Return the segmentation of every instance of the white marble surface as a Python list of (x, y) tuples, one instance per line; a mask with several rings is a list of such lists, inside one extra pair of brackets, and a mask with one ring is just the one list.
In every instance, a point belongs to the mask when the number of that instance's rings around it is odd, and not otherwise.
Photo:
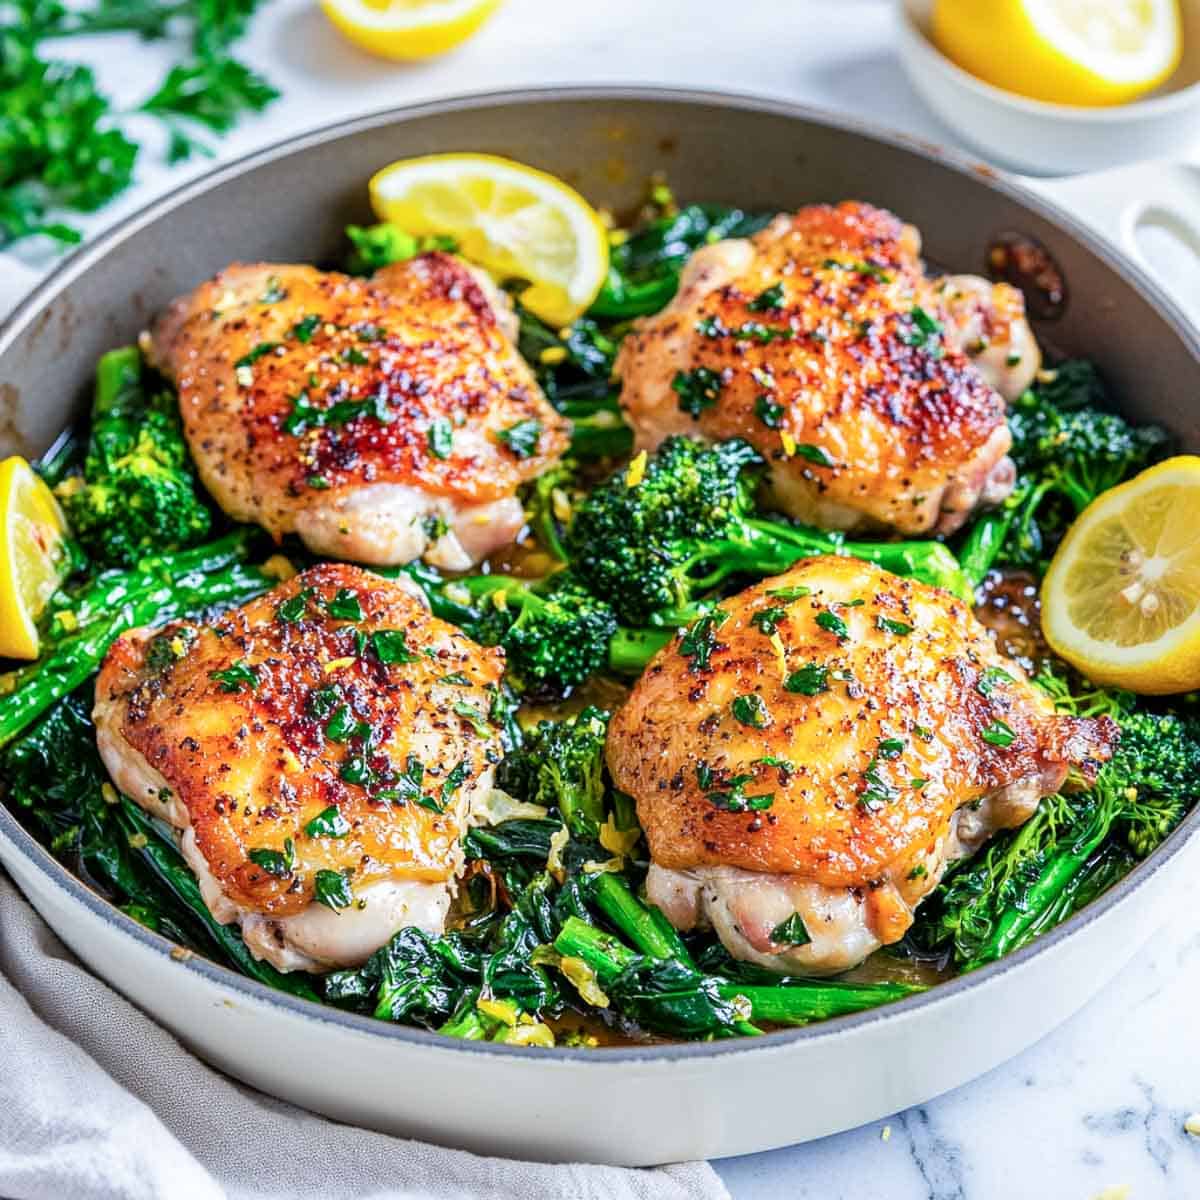
[[(1095, 1200), (1200, 1200), (1200, 1140), (1183, 1131), (1185, 1118), (1200, 1108), (1200, 1036), (1197, 1032), (1200, 956), (1199, 888), (1118, 980), (1066, 1025), (1011, 1063), (944, 1097), (875, 1125), (808, 1145), (717, 1163), (736, 1200)], [(372, 60), (336, 39), (309, 0), (276, 0), (261, 13), (243, 52), (283, 90), (283, 100), (220, 143), (220, 157), (233, 156), (342, 117), (459, 91), (550, 82), (651, 82), (725, 88), (781, 96), (864, 116), (931, 140), (951, 141), (949, 133), (910, 91), (891, 49), (892, 5), (884, 0), (614, 0), (596, 6), (575, 0), (509, 0), (497, 19), (455, 56), (405, 68)], [(164, 48), (129, 41), (81, 39), (58, 47), (63, 55), (87, 59), (120, 103), (132, 105), (149, 93), (166, 59)], [(166, 170), (151, 144), (143, 154), (138, 187), (84, 225), (97, 230), (208, 166), (207, 162)], [(0, 306), (54, 263), (44, 247), (31, 245), (0, 257)]]

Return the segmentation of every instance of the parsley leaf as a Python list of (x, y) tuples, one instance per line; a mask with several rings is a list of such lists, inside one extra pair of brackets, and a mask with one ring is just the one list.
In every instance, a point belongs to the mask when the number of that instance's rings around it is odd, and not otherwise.
[(750, 693), (737, 696), (732, 702), (731, 710), (736, 720), (743, 724), (756, 729), (765, 729), (770, 723), (772, 718), (769, 709), (760, 695), (756, 693)]
[(532, 417), (518, 422), (511, 426), (498, 432), (496, 437), (510, 449), (515, 456), (522, 459), (529, 457), (536, 453), (543, 429), (541, 422)]
[(348, 835), (351, 829), (350, 824), (340, 812), (336, 806), (329, 805), (305, 824), (305, 834), (311, 838), (325, 837), (334, 838), (342, 838)]
[(258, 848), (250, 849), (247, 854), (248, 859), (269, 874), (279, 878), (289, 878), (293, 873), (296, 861), (294, 841), (289, 837), (284, 840), (283, 851), (266, 848)]
[(678, 404), (679, 409), (695, 418), (699, 417), (702, 411), (714, 406), (719, 398), (722, 385), (721, 374), (708, 368), (701, 367), (690, 371), (678, 371), (673, 378), (671, 386), (679, 397)]
[(800, 946), (808, 944), (812, 941), (800, 913), (794, 911), (791, 916), (773, 928), (770, 935), (770, 941), (777, 945), (788, 946)]
[(228, 668), (210, 672), (210, 678), (218, 682), (223, 692), (232, 694), (239, 693), (246, 687), (255, 692), (260, 684), (256, 668), (241, 659)]
[(449, 458), (452, 452), (453, 444), (453, 429), (449, 420), (443, 416), (433, 419), (427, 430), (427, 442), (430, 453), (441, 461)]
[(320, 869), (314, 874), (314, 900), (335, 911), (348, 907), (353, 903), (353, 893), (348, 878), (342, 872), (328, 869)]

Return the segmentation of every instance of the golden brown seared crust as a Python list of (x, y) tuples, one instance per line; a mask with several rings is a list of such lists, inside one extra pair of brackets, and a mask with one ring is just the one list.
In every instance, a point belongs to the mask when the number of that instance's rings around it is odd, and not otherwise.
[[(904, 871), (943, 838), (955, 809), (1017, 781), (1037, 777), (1043, 793), (1057, 790), (1071, 763), (1090, 771), (1111, 754), (1113, 723), (1056, 716), (1048, 697), (1001, 655), (966, 606), (949, 594), (850, 558), (811, 558), (721, 604), (708, 666), (699, 668), (678, 637), (658, 654), (611, 723), (606, 753), (616, 786), (634, 796), (653, 860), (666, 868), (724, 866), (796, 876), (829, 886), (858, 887)], [(763, 723), (757, 729), (736, 715), (735, 700), (750, 696), (736, 708)]]
[[(203, 480), (223, 508), (237, 519), (258, 522), (277, 536), (295, 530), (297, 511), (312, 505), (327, 506), (367, 484), (400, 483), (473, 504), (511, 496), (519, 484), (542, 473), (564, 450), (570, 437), (566, 424), (547, 403), (526, 364), (497, 325), (493, 309), (470, 270), (451, 255), (431, 253), (388, 267), (368, 281), (301, 265), (235, 264), (172, 305), (153, 331), (155, 361), (177, 384), (185, 431)], [(496, 438), (500, 432), (529, 419), (543, 427), (534, 453), (523, 458)], [(448, 422), (454, 435), (446, 458), (429, 435), (436, 422)]]
[(834, 206), (816, 205), (779, 218), (750, 241), (753, 249), (729, 282), (688, 298), (685, 287), (673, 307), (646, 322), (624, 342), (618, 369), (624, 384), (622, 402), (633, 425), (646, 422), (642, 414), (668, 392), (675, 364), (711, 372), (720, 380), (716, 400), (698, 411), (697, 431), (713, 440), (743, 437), (772, 461), (775, 496), (796, 516), (851, 528), (857, 513), (869, 523), (915, 533), (930, 528), (938, 517), (937, 497), (964, 485), (976, 491), (1009, 447), (1004, 404), (962, 352), (936, 331), (929, 335), (914, 320), (914, 309), (940, 321), (937, 294), (924, 283), (916, 232), (890, 213), (863, 203), (844, 202)]
[[(187, 810), (199, 849), (230, 900), (247, 908), (281, 917), (300, 911), (311, 899), (317, 870), (350, 871), (354, 885), (384, 879), (444, 880), (453, 876), (464, 813), (456, 810), (456, 795), (497, 762), (501, 743), (491, 727), (476, 729), (479, 713), (485, 718), (502, 672), (502, 652), (480, 648), (453, 627), (433, 617), (404, 588), (352, 566), (318, 565), (205, 627), (176, 621), (152, 636), (127, 635), (113, 644), (97, 681), (97, 706), (117, 704), (120, 735), (158, 771)], [(288, 839), (294, 847), (295, 873), (279, 879), (248, 858), (253, 848), (285, 852)], [(309, 837), (305, 825), (332, 805), (350, 827), (345, 837)], [(371, 635), (378, 631), (403, 631), (407, 661), (383, 662)], [(326, 609), (339, 595), (357, 597), (361, 620), (335, 619)], [(329, 721), (362, 722), (370, 734), (336, 741)], [(279, 607), (291, 599), (294, 612)]]

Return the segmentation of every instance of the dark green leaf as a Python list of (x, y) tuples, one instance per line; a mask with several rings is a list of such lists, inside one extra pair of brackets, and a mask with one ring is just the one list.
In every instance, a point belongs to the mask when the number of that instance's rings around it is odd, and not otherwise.
[(314, 875), (314, 897), (315, 901), (335, 911), (348, 907), (355, 901), (349, 880), (343, 872), (320, 868)]
[(305, 830), (308, 837), (313, 838), (325, 837), (332, 838), (341, 838), (347, 836), (352, 828), (349, 823), (342, 815), (336, 806), (330, 805), (306, 823)]
[(811, 943), (812, 939), (799, 912), (794, 912), (791, 916), (773, 928), (770, 937), (773, 944), (785, 946), (801, 946)]

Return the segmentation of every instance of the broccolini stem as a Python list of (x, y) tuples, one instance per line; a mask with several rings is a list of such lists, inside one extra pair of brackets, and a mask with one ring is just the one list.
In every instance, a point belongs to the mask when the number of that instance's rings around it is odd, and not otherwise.
[(796, 983), (784, 985), (748, 985), (722, 982), (717, 989), (723, 998), (733, 1000), (741, 997), (748, 1001), (753, 1019), (775, 1025), (802, 1025), (840, 1015), (867, 1010), (924, 990), (921, 986), (896, 982), (871, 984), (827, 983)]
[(671, 640), (675, 633), (675, 629), (630, 629), (621, 627), (610, 643), (609, 654), (609, 667), (615, 673), (621, 675), (639, 675), (656, 653)]
[(633, 893), (623, 878), (614, 874), (605, 872), (595, 877), (593, 888), (595, 902), (601, 910), (642, 953), (654, 958), (675, 960), (694, 967), (690, 954), (678, 933), (658, 908), (645, 905)]
[(1056, 854), (1046, 863), (1037, 879), (1026, 891), (1020, 905), (1010, 904), (996, 922), (990, 934), (970, 961), (963, 964), (963, 970), (968, 971), (1000, 958), (1032, 940), (1043, 926), (1042, 919), (1047, 910), (1057, 906), (1063, 892), (1070, 888), (1097, 848), (1108, 835), (1116, 815), (1115, 805), (1104, 803), (1081, 834)]
[(136, 345), (118, 348), (103, 354), (97, 363), (96, 382), (93, 404), (93, 420), (108, 413), (125, 402), (132, 394), (140, 393), (143, 364), (140, 351)]
[[(743, 985), (717, 977), (719, 994), (729, 1001), (742, 996), (748, 1004), (750, 1020), (778, 1024), (799, 1025), (846, 1013), (861, 1011), (924, 990), (921, 986), (901, 983), (886, 983), (867, 985), (839, 983), (797, 983), (774, 985)], [(576, 917), (567, 918), (553, 946), (561, 955), (582, 958), (595, 972), (602, 987), (639, 961), (640, 956), (611, 935), (606, 934)]]
[(78, 632), (58, 640), (42, 658), (8, 677), (12, 690), (0, 697), (0, 746), (6, 745), (45, 710), (73, 690), (96, 671), (112, 643), (124, 632), (142, 625), (167, 621), (215, 606), (226, 607), (242, 603), (274, 587), (277, 579), (256, 568), (235, 564), (209, 576), (190, 570), (174, 583), (162, 582), (152, 574), (146, 577), (143, 585), (130, 587), (116, 609), (85, 624)]

